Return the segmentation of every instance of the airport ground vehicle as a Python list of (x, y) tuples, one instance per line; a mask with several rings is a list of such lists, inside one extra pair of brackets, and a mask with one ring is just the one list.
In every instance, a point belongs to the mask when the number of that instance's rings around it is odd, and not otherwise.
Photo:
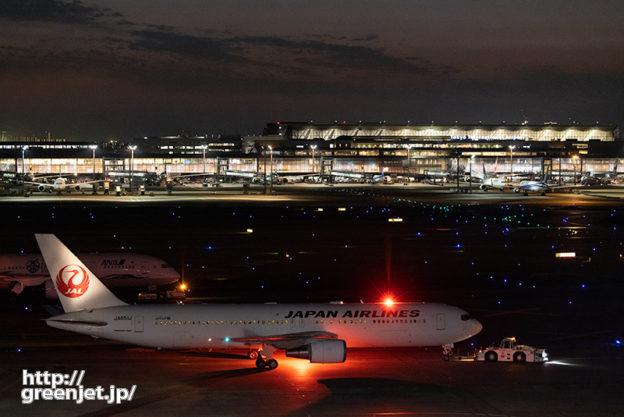
[(515, 337), (507, 337), (502, 339), (499, 345), (495, 347), (491, 346), (478, 351), (475, 357), (476, 361), (499, 362), (544, 362), (548, 361), (548, 356), (545, 349), (539, 349), (529, 346), (516, 344), (516, 340)]

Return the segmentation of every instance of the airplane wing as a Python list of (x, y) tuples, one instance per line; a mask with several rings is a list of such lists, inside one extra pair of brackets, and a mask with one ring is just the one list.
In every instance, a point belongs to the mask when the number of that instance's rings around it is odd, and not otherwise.
[(286, 349), (293, 348), (305, 345), (310, 339), (336, 339), (338, 336), (334, 333), (322, 331), (311, 331), (309, 332), (303, 332), (264, 336), (255, 336), (236, 338), (231, 339), (232, 342), (240, 342), (251, 345), (256, 344), (265, 344), (272, 345), (280, 349)]
[(577, 189), (582, 188), (589, 189), (589, 187), (585, 185), (581, 184), (564, 184), (560, 185), (548, 185), (549, 190), (562, 189)]
[(39, 187), (43, 187), (44, 189), (53, 188), (54, 188), (54, 184), (48, 183), (43, 183), (28, 181), (23, 181), (24, 184), (35, 185), (33, 186)]
[(166, 178), (170, 180), (177, 180), (186, 178), (190, 178), (200, 176), (211, 176), (215, 175), (212, 173), (207, 172), (203, 173), (192, 173), (188, 174), (172, 175), (166, 174)]
[(94, 184), (107, 182), (110, 180), (103, 179), (101, 180), (83, 181), (84, 182), (74, 183), (70, 183), (66, 185), (71, 186), (72, 186), (88, 184)]

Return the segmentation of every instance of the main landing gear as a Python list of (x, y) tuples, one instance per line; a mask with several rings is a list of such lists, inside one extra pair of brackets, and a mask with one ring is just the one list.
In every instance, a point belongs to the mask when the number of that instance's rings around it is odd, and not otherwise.
[(256, 359), (256, 364), (257, 368), (261, 369), (266, 368), (273, 369), (277, 368), (278, 364), (278, 362), (274, 359), (269, 359), (265, 361), (264, 359), (260, 358)]
[(448, 344), (442, 345), (443, 351), (443, 357), (444, 361), (449, 361), (450, 359), (451, 354), (452, 356), (454, 344), (452, 343)]
[(264, 345), (261, 350), (255, 351), (249, 351), (250, 359), (252, 353), (255, 352), (257, 358), (256, 363), (256, 367), (260, 369), (268, 368), (273, 369), (277, 368), (278, 364), (276, 360), (271, 357), (272, 355), (277, 349), (270, 345)]

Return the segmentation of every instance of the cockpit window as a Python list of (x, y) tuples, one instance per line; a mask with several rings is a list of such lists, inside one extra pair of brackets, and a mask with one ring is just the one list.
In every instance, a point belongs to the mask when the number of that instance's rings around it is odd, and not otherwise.
[(463, 314), (461, 315), (461, 319), (462, 321), (466, 321), (472, 319), (474, 318), (469, 314)]

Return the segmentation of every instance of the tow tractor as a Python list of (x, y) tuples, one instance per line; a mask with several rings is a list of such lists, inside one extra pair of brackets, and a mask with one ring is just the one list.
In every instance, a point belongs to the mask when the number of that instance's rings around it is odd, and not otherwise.
[(499, 361), (504, 362), (531, 362), (540, 363), (548, 361), (548, 356), (545, 349), (539, 349), (529, 346), (516, 344), (516, 340), (515, 337), (506, 337), (501, 340), (499, 346), (495, 347), (491, 346), (484, 349), (480, 349), (475, 356), (475, 361), (480, 361), (495, 362)]

